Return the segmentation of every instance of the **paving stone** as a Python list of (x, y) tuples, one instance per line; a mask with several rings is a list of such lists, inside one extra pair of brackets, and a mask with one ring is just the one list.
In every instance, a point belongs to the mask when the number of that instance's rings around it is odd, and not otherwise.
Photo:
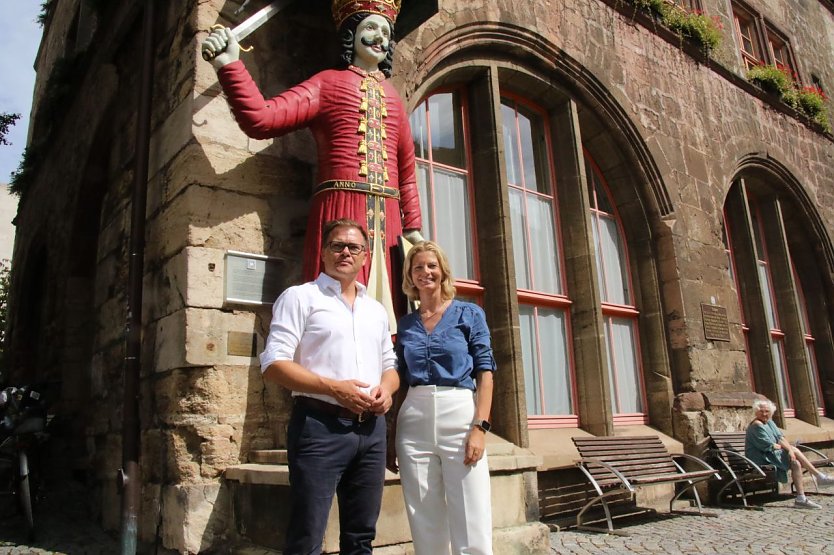
[(615, 530), (628, 533), (627, 537), (566, 529), (551, 534), (552, 553), (567, 554), (578, 554), (587, 552), (629, 554), (666, 553), (671, 554), (746, 555), (751, 554), (796, 555), (812, 553), (834, 554), (834, 495), (813, 495), (814, 500), (823, 506), (817, 511), (793, 509), (793, 498), (786, 497), (765, 503), (765, 511), (707, 508), (709, 512), (717, 513), (717, 518), (683, 515), (660, 514), (646, 518), (615, 521)]

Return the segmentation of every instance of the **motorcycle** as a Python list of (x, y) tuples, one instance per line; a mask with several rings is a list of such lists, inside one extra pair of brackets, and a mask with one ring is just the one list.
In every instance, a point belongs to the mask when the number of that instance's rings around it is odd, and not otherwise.
[(34, 539), (35, 531), (33, 507), (33, 496), (38, 494), (36, 469), (38, 465), (36, 461), (40, 446), (46, 441), (48, 420), (46, 400), (40, 387), (25, 386), (21, 387), (7, 387), (0, 392), (0, 489), (0, 494), (5, 498), (14, 498), (13, 503), (3, 503), (4, 508), (16, 507), (24, 517), (28, 539)]

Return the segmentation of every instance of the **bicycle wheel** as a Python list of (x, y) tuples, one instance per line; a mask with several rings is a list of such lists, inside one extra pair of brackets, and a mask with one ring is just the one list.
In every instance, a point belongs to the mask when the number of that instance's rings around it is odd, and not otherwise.
[(33, 510), (30, 486), (28, 462), (28, 457), (26, 451), (21, 449), (19, 452), (19, 480), (18, 485), (19, 499), (21, 510), (25, 519), (27, 536), (28, 540), (32, 541), (35, 535)]

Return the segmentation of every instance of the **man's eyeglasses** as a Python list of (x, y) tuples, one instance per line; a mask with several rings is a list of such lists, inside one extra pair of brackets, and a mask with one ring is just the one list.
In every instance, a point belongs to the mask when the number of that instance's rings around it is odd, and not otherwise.
[(348, 243), (342, 242), (332, 241), (327, 244), (328, 249), (333, 253), (337, 254), (342, 252), (346, 247), (351, 255), (357, 255), (361, 253), (366, 249), (365, 245), (353, 243)]

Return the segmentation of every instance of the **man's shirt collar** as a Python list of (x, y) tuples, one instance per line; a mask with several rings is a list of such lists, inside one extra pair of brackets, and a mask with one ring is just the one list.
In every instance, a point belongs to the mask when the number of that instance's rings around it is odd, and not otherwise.
[[(323, 272), (321, 272), (316, 280), (317, 285), (324, 291), (331, 291), (339, 295), (343, 294), (342, 293), (341, 283), (335, 279)], [(366, 286), (356, 280), (354, 282), (357, 288), (357, 296), (365, 296), (366, 292)]]

